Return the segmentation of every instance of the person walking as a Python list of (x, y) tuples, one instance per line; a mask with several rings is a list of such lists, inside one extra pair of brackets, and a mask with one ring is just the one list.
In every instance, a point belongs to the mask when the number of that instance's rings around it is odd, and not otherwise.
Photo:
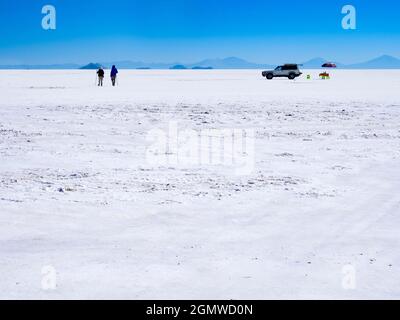
[(103, 81), (105, 73), (103, 69), (100, 67), (97, 72), (98, 78), (98, 86), (103, 86)]
[(110, 73), (111, 77), (112, 84), (114, 87), (116, 83), (116, 79), (117, 77), (118, 71), (115, 65), (113, 65), (111, 71), (111, 75)]

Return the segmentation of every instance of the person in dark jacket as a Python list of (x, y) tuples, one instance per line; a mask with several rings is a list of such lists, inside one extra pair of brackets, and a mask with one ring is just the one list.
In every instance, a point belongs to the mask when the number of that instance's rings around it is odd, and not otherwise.
[(111, 71), (111, 75), (110, 73), (111, 77), (112, 84), (114, 87), (116, 83), (116, 79), (117, 77), (118, 71), (115, 65), (113, 65)]
[(98, 86), (103, 86), (103, 81), (105, 73), (103, 69), (102, 70), (101, 66), (97, 72), (98, 78)]

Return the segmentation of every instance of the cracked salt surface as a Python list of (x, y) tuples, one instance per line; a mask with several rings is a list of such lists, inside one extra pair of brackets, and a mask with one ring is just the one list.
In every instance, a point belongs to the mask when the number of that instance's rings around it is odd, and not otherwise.
[[(93, 87), (93, 73), (85, 71), (44, 71), (38, 72), (8, 71), (13, 76), (0, 78), (0, 148), (0, 298), (113, 298), (254, 299), (277, 298), (398, 298), (400, 294), (399, 216), (400, 206), (400, 124), (399, 71), (336, 71), (331, 81), (307, 80), (265, 82), (256, 71), (122, 71), (119, 87)], [(153, 165), (146, 161), (147, 133), (154, 128), (167, 129), (171, 121), (177, 121), (180, 129), (253, 129), (255, 133), (255, 168), (249, 175), (239, 176), (228, 166), (205, 166)], [(52, 264), (58, 275), (58, 289), (50, 292), (41, 290), (41, 267)], [(342, 286), (342, 267), (349, 264), (354, 266), (357, 276), (357, 289), (345, 291)]]

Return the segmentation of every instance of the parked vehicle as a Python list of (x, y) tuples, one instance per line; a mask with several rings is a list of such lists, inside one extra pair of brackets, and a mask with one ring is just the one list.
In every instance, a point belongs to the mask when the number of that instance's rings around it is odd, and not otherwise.
[(275, 77), (287, 77), (287, 78), (292, 80), (298, 77), (303, 73), (299, 71), (299, 66), (296, 64), (284, 64), (286, 65), (279, 66), (274, 70), (263, 71), (262, 74), (263, 77), (266, 77), (266, 79), (271, 80)]

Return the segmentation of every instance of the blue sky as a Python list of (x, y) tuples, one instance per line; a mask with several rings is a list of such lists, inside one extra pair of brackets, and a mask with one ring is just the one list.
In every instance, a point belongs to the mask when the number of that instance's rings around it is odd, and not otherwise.
[[(279, 0), (99, 0), (95, 1), (81, 0), (0, 0), (0, 64), (39, 63), (84, 63), (95, 61), (139, 60), (149, 62), (195, 62), (202, 59), (235, 56), (259, 63), (280, 63), (286, 61), (301, 61), (320, 56), (345, 63), (360, 62), (386, 53), (400, 58), (400, 1), (388, 0)], [(57, 30), (44, 31), (41, 26), (42, 15), (41, 10), (48, 3), (57, 8)], [(341, 26), (342, 15), (341, 8), (347, 4), (355, 5), (357, 12), (357, 30), (343, 30)]]

